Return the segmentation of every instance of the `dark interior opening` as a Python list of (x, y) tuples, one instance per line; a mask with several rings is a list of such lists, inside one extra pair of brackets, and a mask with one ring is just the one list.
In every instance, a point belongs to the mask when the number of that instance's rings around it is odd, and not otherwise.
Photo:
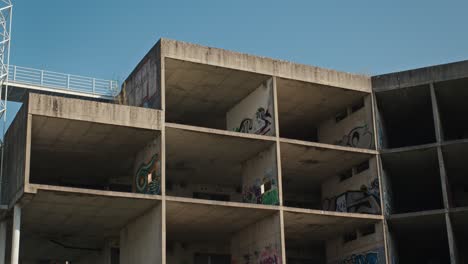
[(166, 121), (168, 122), (226, 130), (227, 128), (227, 120), (226, 115), (229, 110), (254, 91), (271, 77), (266, 75), (197, 63), (166, 58), (165, 62), (166, 112)]
[(300, 264), (327, 264), (326, 257), (326, 249), (324, 241), (295, 241), (287, 238), (286, 243), (286, 249), (287, 263)]
[(468, 251), (464, 250), (468, 248), (468, 210), (464, 209), (466, 210), (461, 210), (450, 214), (450, 218), (452, 222), (453, 233), (455, 240), (455, 244), (458, 250), (458, 263), (468, 263)]
[[(367, 93), (335, 87), (280, 78), (277, 78), (278, 110), (280, 136), (286, 138), (354, 147), (367, 148), (373, 148), (373, 134), (371, 117), (370, 112), (370, 97)], [(334, 130), (339, 131), (331, 138), (330, 136)], [(319, 133), (320, 129), (327, 132)]]
[(72, 120), (34, 116), (32, 123), (30, 183), (101, 190), (105, 190), (125, 192), (132, 192), (134, 173), (135, 158), (138, 152), (142, 150), (155, 139), (159, 137), (159, 132), (155, 131)]
[[(263, 161), (263, 165), (256, 170), (249, 170), (246, 164), (249, 160), (267, 156), (275, 155), (274, 141), (258, 140), (205, 133), (173, 128), (168, 128), (166, 135), (166, 164), (167, 186), (166, 191), (168, 195), (209, 200), (240, 202), (252, 202), (265, 204), (266, 200), (261, 200), (263, 194), (277, 192), (277, 186), (276, 160)], [(251, 182), (244, 179), (252, 177), (258, 178), (258, 185), (250, 186)], [(247, 197), (252, 190), (252, 197)]]
[[(347, 219), (341, 217), (337, 217), (313, 215), (290, 212), (285, 212), (285, 242), (287, 263), (307, 264), (312, 263), (324, 264), (327, 263), (383, 263), (385, 257), (382, 233), (369, 232), (368, 230), (380, 226), (376, 220), (351, 218)], [(366, 229), (368, 232), (361, 232)], [(362, 252), (358, 251), (362, 248)]]
[(410, 151), (382, 154), (383, 167), (386, 177), (390, 182), (392, 197), (392, 214), (438, 209), (443, 208), (442, 191), (441, 182), (437, 152), (435, 148)]
[(450, 258), (448, 241), (444, 214), (440, 214), (436, 215), (428, 215), (420, 217), (414, 217), (389, 221), (389, 230), (396, 242), (398, 263), (450, 263)]
[(468, 138), (468, 122), (466, 122), (468, 114), (468, 105), (466, 102), (466, 98), (468, 98), (468, 78), (454, 80), (437, 83), (435, 85), (435, 89), (443, 132), (444, 140), (455, 140)]
[(375, 162), (369, 154), (305, 146), (296, 144), (282, 143), (281, 148), (283, 191), (284, 206), (342, 212), (380, 214), (380, 194), (376, 166), (370, 166), (371, 162)]
[(448, 180), (449, 194), (449, 198), (453, 207), (461, 207), (468, 206), (468, 164), (466, 158), (468, 155), (468, 143), (462, 143), (458, 144), (453, 144), (447, 145), (442, 148), (444, 159), (444, 163)]
[[(173, 201), (174, 197), (167, 201), (167, 232), (166, 255), (168, 264), (191, 263), (209, 264), (214, 263), (220, 264), (239, 263), (261, 263), (265, 240), (271, 241), (271, 247), (277, 249), (279, 238), (279, 213), (275, 210), (256, 209), (243, 207), (224, 206), (211, 204)], [(278, 254), (276, 260), (282, 257)]]
[(383, 139), (383, 148), (394, 148), (424, 144), (436, 142), (435, 131), (430, 91), (429, 85), (398, 89), (382, 92), (377, 92), (376, 95), (378, 107), (383, 125), (381, 128), (383, 128), (382, 134), (386, 136)]

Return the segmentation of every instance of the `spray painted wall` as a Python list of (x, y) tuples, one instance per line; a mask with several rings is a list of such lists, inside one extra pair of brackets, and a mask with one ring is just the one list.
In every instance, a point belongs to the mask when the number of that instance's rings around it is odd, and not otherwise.
[(281, 251), (280, 226), (279, 212), (273, 215), (259, 221), (241, 230), (232, 237), (231, 246), (232, 264), (281, 264), (282, 260)]
[(127, 79), (122, 86), (122, 90), (119, 96), (120, 103), (128, 105), (135, 106), (157, 109), (161, 109), (161, 98), (160, 83), (161, 75), (159, 71), (160, 67), (159, 54), (159, 49), (153, 48), (140, 63)]
[(344, 212), (361, 213), (380, 214), (381, 210), (380, 201), (380, 194), (379, 183), (377, 173), (377, 167), (376, 158), (374, 157), (368, 161), (369, 168), (360, 172), (357, 171), (357, 167), (351, 168), (352, 173), (352, 177), (342, 180), (338, 176), (330, 178), (323, 183), (321, 187), (322, 199), (322, 209), (324, 210)]
[(275, 130), (273, 102), (273, 82), (271, 78), (262, 84), (254, 91), (227, 112), (226, 118), (227, 122), (227, 130), (248, 133), (273, 136), (275, 135)]
[(120, 264), (149, 263), (154, 263), (156, 264), (161, 263), (162, 259), (162, 232), (161, 224), (162, 216), (161, 204), (158, 205), (149, 210), (144, 214), (126, 225), (120, 232)]
[(160, 136), (157, 136), (155, 139), (145, 146), (137, 155), (134, 164), (134, 170), (133, 191), (137, 193), (150, 194), (161, 194), (161, 173)]
[(279, 204), (279, 199), (278, 184), (276, 164), (276, 147), (273, 145), (266, 150), (260, 153), (256, 156), (246, 161), (242, 166), (242, 198), (243, 202), (256, 204), (277, 205)]
[(384, 245), (382, 224), (379, 223), (375, 225), (375, 233), (367, 234), (362, 233), (359, 229), (355, 231), (357, 235), (356, 239), (345, 243), (342, 237), (338, 237), (326, 241), (326, 246), (327, 264), (386, 264), (384, 249)]
[(357, 110), (353, 111), (353, 105), (342, 110), (346, 112), (346, 117), (337, 119), (335, 116), (321, 123), (318, 128), (318, 141), (322, 143), (333, 144), (352, 147), (371, 149), (375, 147), (374, 141), (373, 121), (372, 117), (371, 98), (369, 95), (364, 98), (364, 103), (363, 107)]

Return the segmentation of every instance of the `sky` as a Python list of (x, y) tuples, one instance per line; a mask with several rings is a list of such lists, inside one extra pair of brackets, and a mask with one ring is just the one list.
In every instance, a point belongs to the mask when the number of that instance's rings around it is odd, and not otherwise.
[(233, 1), (211, 0), (186, 1), (126, 0), (82, 0), (78, 1), (64, 0), (13, 0), (14, 7), (13, 15), (11, 51), (11, 64), (99, 78), (123, 80), (152, 46), (162, 37), (191, 42), (199, 44), (354, 73), (373, 75), (468, 59), (468, 1), (413, 0), (373, 1), (362, 0), (350, 1), (315, 1), (237, 0)]

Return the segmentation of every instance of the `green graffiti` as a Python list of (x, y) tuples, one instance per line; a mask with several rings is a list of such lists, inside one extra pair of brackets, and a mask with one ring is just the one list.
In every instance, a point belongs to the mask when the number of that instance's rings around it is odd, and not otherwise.
[(275, 188), (269, 191), (265, 192), (262, 196), (262, 204), (269, 205), (279, 205), (279, 199), (278, 190), (279, 189)]
[(160, 189), (161, 191), (160, 185), (161, 179), (159, 162), (159, 158), (158, 154), (155, 154), (148, 163), (141, 165), (137, 172), (135, 179), (136, 190), (138, 193), (151, 194), (160, 194)]

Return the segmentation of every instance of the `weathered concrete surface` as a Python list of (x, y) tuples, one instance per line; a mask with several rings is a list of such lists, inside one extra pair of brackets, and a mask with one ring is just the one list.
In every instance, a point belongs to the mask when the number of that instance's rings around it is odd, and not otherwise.
[(2, 182), (2, 187), (1, 204), (5, 204), (8, 205), (15, 200), (15, 196), (19, 196), (23, 187), (26, 171), (27, 132), (28, 128), (28, 110), (27, 105), (23, 105), (16, 116), (5, 135), (5, 146), (4, 153), (5, 157), (4, 164), (5, 164)]
[(371, 88), (370, 78), (368, 76), (353, 74), (290, 62), (263, 57), (256, 56), (215, 48), (207, 47), (189, 43), (162, 38), (158, 43), (161, 47), (161, 56), (216, 66), (258, 73), (267, 75), (299, 80), (354, 90), (370, 92)]
[[(140, 195), (137, 199), (123, 196), (119, 197), (106, 194), (92, 193), (85, 193), (77, 191), (68, 191), (64, 188), (47, 188), (47, 186), (37, 186), (37, 193), (30, 196), (30, 202), (24, 202), (21, 230), (21, 259), (35, 261), (41, 259), (67, 260), (73, 262), (94, 251), (105, 249), (106, 241), (119, 239), (120, 230), (133, 220), (160, 203), (156, 197), (149, 197), (145, 198)], [(92, 249), (83, 251), (74, 249), (72, 247), (80, 247)], [(144, 261), (132, 263), (146, 263)]]
[(387, 90), (416, 86), (426, 84), (433, 82), (437, 82), (455, 79), (459, 79), (468, 77), (468, 60), (457, 62), (427, 67), (405, 71), (398, 72), (375, 76), (372, 77), (372, 89), (377, 92)]
[(29, 114), (68, 119), (123, 126), (156, 130), (160, 130), (161, 126), (161, 111), (153, 109), (148, 109), (136, 107), (85, 100), (73, 99), (63, 97), (34, 94), (29, 94)]
[(148, 211), (131, 222), (124, 228), (120, 231), (120, 245), (121, 249), (120, 258), (120, 263), (124, 264), (143, 263), (161, 263), (162, 259), (162, 232), (161, 227), (162, 216), (161, 205), (159, 204)]

